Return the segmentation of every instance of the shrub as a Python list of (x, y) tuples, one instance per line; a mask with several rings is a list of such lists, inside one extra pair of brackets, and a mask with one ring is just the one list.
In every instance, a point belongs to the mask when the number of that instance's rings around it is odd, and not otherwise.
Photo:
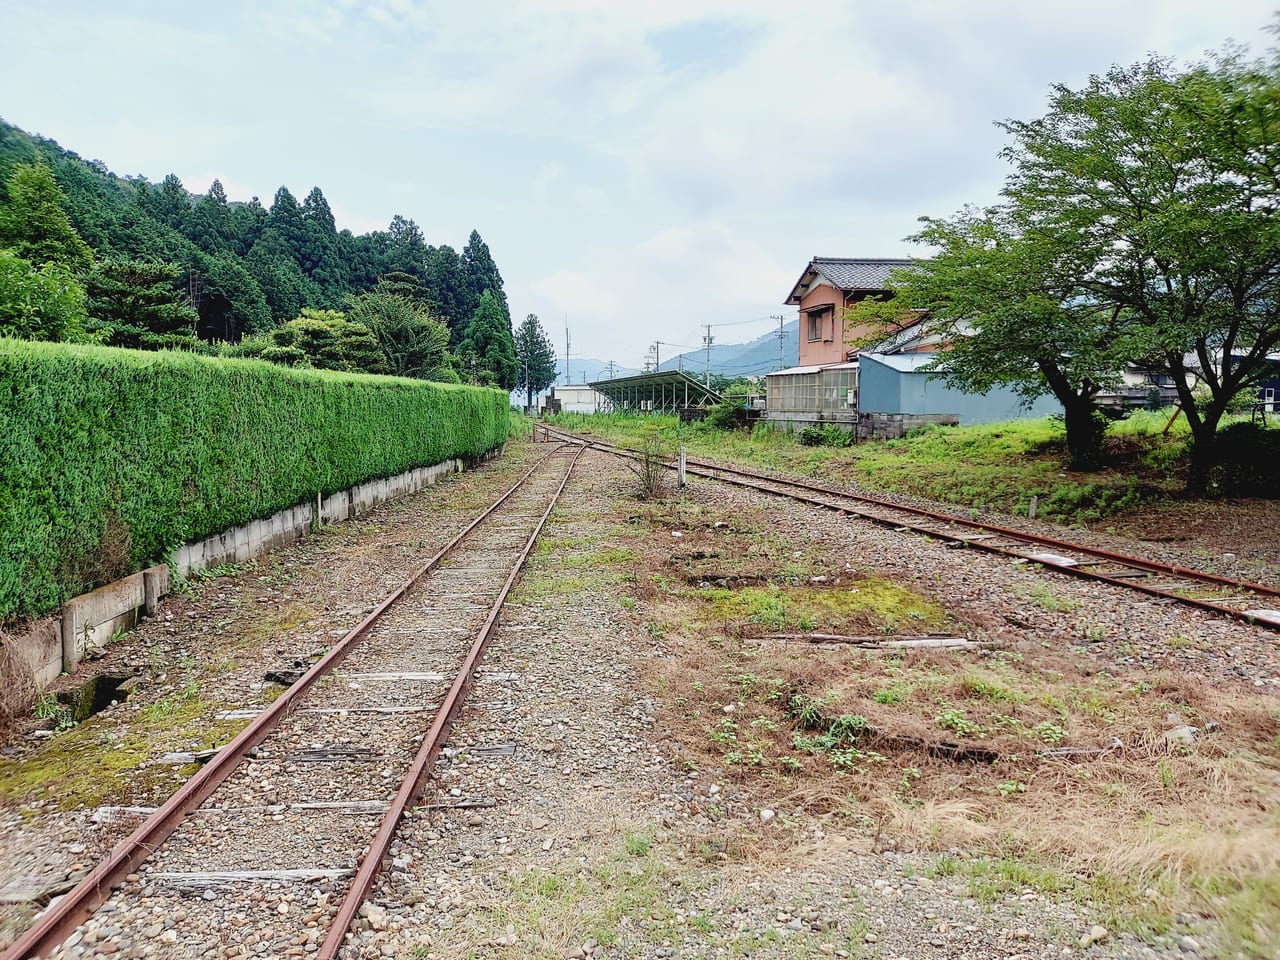
[(213, 359), (178, 353), (0, 340), (0, 620), (48, 612), (69, 597), (101, 581), (158, 560), (178, 545), (356, 483), (456, 457), (477, 457), (502, 443), (508, 434), (508, 399), (502, 392), (386, 377), (291, 369), (251, 360)]
[(94, 336), (87, 330), (86, 299), (84, 288), (68, 270), (57, 264), (47, 263), (38, 268), (7, 250), (0, 250), (0, 337), (16, 337), (21, 339), (75, 342), (93, 342)]
[(1238, 422), (1221, 429), (1216, 440), (1214, 486), (1221, 493), (1229, 495), (1280, 498), (1280, 431), (1265, 429), (1253, 423)]
[(817, 446), (846, 447), (853, 446), (854, 436), (852, 432), (833, 424), (829, 424), (819, 427), (808, 427), (801, 430), (797, 435), (797, 442), (804, 446)]
[(721, 430), (735, 429), (747, 424), (747, 410), (742, 398), (729, 398), (714, 406), (708, 411), (704, 421), (710, 427)]

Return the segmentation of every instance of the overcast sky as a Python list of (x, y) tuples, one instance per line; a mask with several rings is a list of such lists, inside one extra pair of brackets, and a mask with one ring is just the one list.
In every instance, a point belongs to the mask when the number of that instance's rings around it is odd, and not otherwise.
[(115, 170), (159, 180), (172, 171), (197, 193), (218, 177), (232, 200), (270, 199), (282, 183), (300, 198), (318, 184), (343, 229), (384, 229), (396, 212), (417, 220), (430, 243), (463, 246), (472, 227), (481, 232), (502, 272), (514, 318), (536, 312), (562, 352), (566, 317), (574, 354), (640, 367), (651, 342), (697, 347), (706, 322), (719, 343), (741, 342), (769, 330), (810, 256), (899, 256), (919, 253), (903, 241), (921, 215), (948, 215), (965, 203), (991, 202), (1005, 175), (995, 119), (1039, 116), (1052, 83), (1077, 84), (1114, 63), (1131, 63), (1155, 52), (1189, 62), (1233, 39), (1262, 53), (1276, 0), (635, 0), (282, 0), (190, 2), (0, 0), (0, 116)]

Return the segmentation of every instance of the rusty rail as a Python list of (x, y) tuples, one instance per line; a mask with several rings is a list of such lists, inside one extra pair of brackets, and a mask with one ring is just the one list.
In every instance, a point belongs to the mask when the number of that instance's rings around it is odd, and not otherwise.
[[(97, 909), (137, 866), (149, 857), (205, 799), (232, 774), (245, 755), (264, 740), (319, 679), (337, 666), (380, 617), (530, 479), (557, 450), (552, 450), (415, 572), (343, 638), (169, 798), (66, 895), (40, 915), (36, 922), (0, 955), (0, 960), (24, 960), (45, 954), (63, 942)], [(531, 540), (501, 595), (504, 599), (531, 547)], [(432, 729), (448, 728), (452, 721), (442, 708)], [(557, 498), (582, 451), (578, 450), (557, 492)], [(429, 760), (410, 768), (421, 779)], [(473, 670), (478, 653), (474, 645), (467, 661)], [(381, 857), (372, 857), (374, 876)], [(497, 615), (497, 606), (490, 615), (489, 630)]]
[[(1217, 589), (1228, 588), (1251, 598), (1280, 601), (1280, 590), (1269, 586), (1095, 548), (875, 497), (794, 479), (687, 458), (687, 473), (804, 502), (864, 519), (887, 528), (946, 538), (985, 552), (1031, 562), (1074, 576), (1102, 582), (1280, 631), (1280, 611), (1234, 608), (1208, 598), (1191, 597), (1173, 590), (1085, 568), (1107, 563), (1127, 570), (1163, 576)], [(957, 526), (1025, 544), (1077, 554), (1090, 559), (1083, 563), (1066, 558), (1066, 563), (1007, 546), (959, 537), (922, 521), (926, 520), (949, 527)], [(620, 456), (635, 457), (635, 451), (553, 430), (551, 435), (567, 442), (576, 442)], [(878, 515), (869, 507), (898, 512), (896, 517)]]
[(430, 768), (446, 741), (495, 627), (503, 605), (551, 512), (557, 503), (584, 448), (577, 451), (557, 489), (537, 523), (466, 656), (387, 813), (316, 955), (321, 960), (334, 960), (359, 910), (374, 882), (404, 814), (420, 797)]

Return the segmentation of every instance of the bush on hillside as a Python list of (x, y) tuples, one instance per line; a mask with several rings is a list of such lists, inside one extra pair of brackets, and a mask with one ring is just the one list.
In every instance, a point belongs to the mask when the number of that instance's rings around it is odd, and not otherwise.
[(49, 612), (69, 596), (157, 560), (178, 545), (370, 479), (453, 458), (475, 458), (503, 443), (507, 435), (507, 396), (499, 391), (385, 377), (291, 369), (255, 361), (213, 359), (178, 353), (0, 340), (0, 620)]

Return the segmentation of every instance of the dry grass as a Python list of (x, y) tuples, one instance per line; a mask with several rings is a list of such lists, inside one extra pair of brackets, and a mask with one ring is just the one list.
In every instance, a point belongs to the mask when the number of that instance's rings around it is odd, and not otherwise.
[[(765, 642), (759, 636), (788, 628), (857, 633), (928, 632), (940, 626), (981, 634), (982, 619), (902, 590), (887, 604), (816, 606), (813, 597), (877, 582), (875, 577), (840, 564), (816, 542), (796, 546), (771, 533), (768, 517), (722, 516), (695, 503), (650, 505), (637, 519), (653, 531), (637, 552), (635, 593), (651, 630), (662, 631), (671, 657), (650, 664), (649, 682), (664, 695), (663, 722), (678, 745), (677, 761), (729, 782), (784, 815), (812, 814), (840, 824), (856, 845), (942, 851), (957, 848), (972, 856), (1041, 863), (1059, 893), (1115, 900), (1115, 923), (1156, 930), (1180, 909), (1219, 916), (1225, 945), (1245, 956), (1267, 956), (1280, 935), (1280, 718), (1274, 698), (1184, 672), (1098, 672), (1075, 657), (1027, 644), (1023, 650), (876, 652)], [(720, 857), (781, 865), (800, 855), (795, 834), (714, 820), (700, 844)], [(939, 744), (990, 752), (992, 762), (953, 762), (925, 749)], [(1099, 748), (1117, 740), (1120, 749), (1066, 758), (1052, 756), (1054, 748)], [(1165, 733), (1182, 724), (1198, 730), (1194, 744), (1170, 743)], [(889, 615), (915, 604), (918, 620)], [(683, 532), (673, 551), (665, 538), (673, 528)]]
[(29, 663), (18, 651), (14, 640), (0, 633), (0, 741), (16, 719), (27, 715), (35, 699), (37, 691)]

